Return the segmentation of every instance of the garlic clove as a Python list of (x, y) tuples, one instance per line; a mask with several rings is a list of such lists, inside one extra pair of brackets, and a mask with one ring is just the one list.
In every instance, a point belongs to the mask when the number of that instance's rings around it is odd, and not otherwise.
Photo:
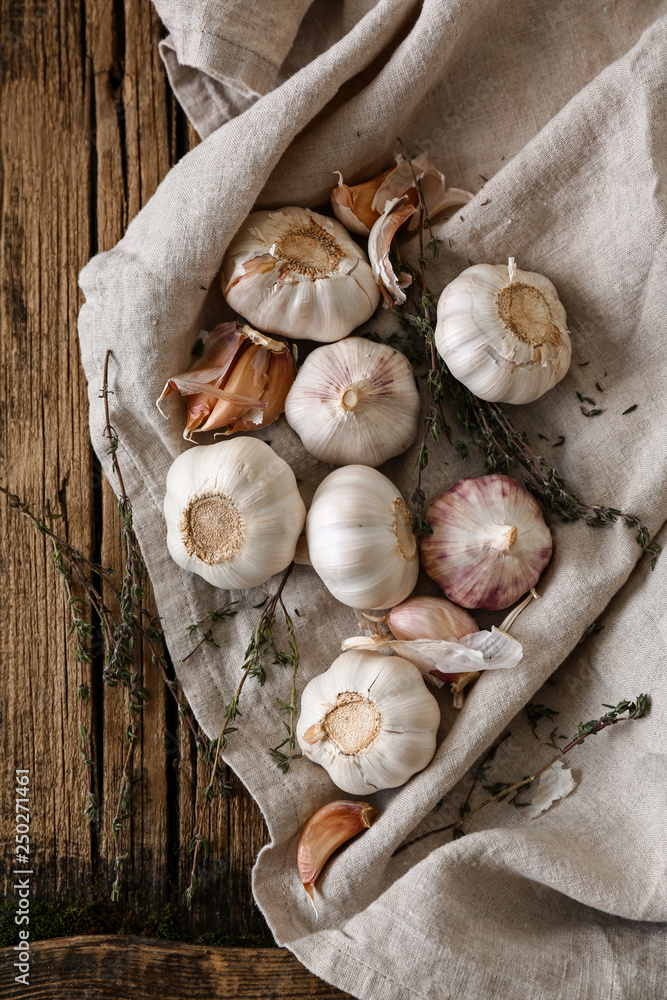
[(517, 404), (530, 402), (538, 398), (560, 381), (568, 370), (571, 358), (571, 347), (564, 309), (553, 284), (541, 274), (517, 270), (512, 257), (508, 265), (474, 265), (465, 270), (445, 288), (438, 302), (435, 338), (438, 351), (454, 376), (481, 399)]
[(309, 896), (313, 899), (313, 887), (329, 858), (341, 846), (362, 831), (370, 828), (378, 812), (367, 802), (340, 800), (325, 805), (310, 817), (302, 831), (297, 850), (297, 864), (302, 883)]
[(388, 174), (392, 173), (393, 167), (365, 182), (351, 186), (345, 184), (341, 173), (336, 170), (339, 179), (338, 186), (332, 191), (331, 202), (334, 213), (341, 223), (349, 230), (359, 235), (368, 236), (373, 225), (380, 213), (373, 209), (373, 199), (378, 189)]
[(412, 518), (404, 501), (396, 487), (378, 471), (362, 465), (349, 465), (334, 471), (321, 483), (315, 494), (307, 517), (306, 532), (311, 564), (335, 598), (350, 607), (385, 608), (404, 600), (414, 588), (418, 576), (419, 562)]
[(521, 485), (507, 475), (494, 474), (476, 478), (462, 479), (430, 504), (426, 515), (433, 532), (423, 539), (421, 547), (422, 564), (425, 570), (441, 587), (448, 598), (463, 607), (494, 610), (506, 608), (533, 587), (551, 557), (553, 541), (537, 502)]
[(312, 679), (303, 691), (296, 736), (304, 755), (325, 768), (336, 786), (351, 794), (369, 794), (380, 789), (399, 786), (428, 764), (434, 754), (440, 714), (437, 702), (427, 690), (417, 669), (400, 657), (388, 657), (380, 653), (354, 650), (341, 654), (326, 672)]
[(189, 441), (193, 432), (213, 430), (225, 427), (228, 434), (243, 430), (253, 430), (269, 424), (282, 412), (286, 395), (295, 378), (294, 364), (288, 345), (265, 336), (247, 325), (240, 328), (236, 323), (221, 324), (202, 338), (205, 353), (190, 371), (173, 376), (168, 381), (158, 403), (174, 389), (187, 399), (188, 418), (184, 436)]
[(196, 573), (215, 586), (225, 589), (242, 589), (258, 586), (288, 566), (291, 561), (305, 521), (305, 507), (301, 499), (292, 470), (266, 443), (254, 438), (237, 438), (211, 445), (193, 447), (176, 458), (168, 473), (164, 506), (168, 549), (173, 559), (185, 570)]
[(304, 338), (324, 342), (332, 342), (343, 338), (372, 316), (380, 297), (366, 256), (339, 222), (306, 209), (293, 206), (273, 212), (266, 211), (251, 213), (230, 244), (223, 261), (222, 288), (227, 302), (256, 326), (270, 333), (284, 334), (294, 339)]
[(373, 273), (385, 301), (385, 306), (402, 304), (407, 300), (403, 289), (409, 286), (412, 280), (409, 274), (401, 272), (396, 276), (389, 259), (391, 244), (397, 231), (417, 210), (408, 200), (407, 195), (387, 202), (382, 213), (372, 228), (368, 243), (369, 257)]
[(465, 611), (445, 598), (428, 597), (412, 597), (393, 608), (384, 619), (395, 639), (400, 640), (429, 639), (459, 639), (476, 631), (477, 626), (473, 618)]
[(386, 345), (374, 343), (363, 338), (350, 337), (345, 340), (318, 348), (306, 358), (287, 397), (285, 408), (287, 421), (300, 437), (306, 449), (320, 461), (336, 465), (361, 464), (375, 467), (406, 450), (414, 440), (418, 427), (420, 400), (411, 365), (402, 353)]

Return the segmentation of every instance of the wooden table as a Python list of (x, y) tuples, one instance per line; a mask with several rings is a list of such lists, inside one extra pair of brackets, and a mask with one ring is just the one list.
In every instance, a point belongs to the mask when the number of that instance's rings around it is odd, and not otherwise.
[[(189, 879), (188, 846), (194, 831), (195, 811), (208, 777), (161, 679), (146, 655), (145, 683), (149, 696), (135, 758), (135, 809), (129, 833), (130, 859), (119, 904), (109, 904), (114, 852), (110, 823), (121, 776), (126, 715), (122, 697), (101, 682), (102, 656), (98, 649), (92, 668), (89, 725), (93, 734), (95, 783), (101, 799), (101, 821), (90, 826), (83, 817), (84, 779), (77, 743), (77, 677), (63, 592), (46, 540), (2, 499), (0, 506), (0, 563), (2, 570), (0, 733), (3, 762), (3, 819), (5, 895), (13, 907), (14, 769), (29, 768), (31, 779), (31, 906), (41, 906), (41, 935), (66, 928), (69, 913), (86, 911), (86, 929), (174, 937), (259, 947), (220, 949), (104, 937), (53, 941), (33, 947), (35, 996), (138, 997), (324, 997), (343, 996), (304, 971), (289, 953), (266, 948), (272, 938), (250, 895), (250, 870), (267, 837), (260, 811), (235, 778), (236, 799), (214, 804), (206, 834), (213, 848), (202, 870), (203, 895), (191, 914), (183, 902)], [(65, 516), (58, 529), (91, 558), (116, 566), (121, 565), (116, 501), (89, 444), (86, 386), (80, 363), (76, 324), (82, 297), (77, 285), (78, 272), (91, 256), (114, 245), (173, 164), (198, 140), (171, 94), (156, 46), (164, 30), (148, 0), (0, 0), (2, 58), (1, 121), (2, 205), (1, 424), (0, 481), (41, 513), (47, 501)], [(22, 995), (11, 982), (11, 949), (0, 953), (2, 996)]]

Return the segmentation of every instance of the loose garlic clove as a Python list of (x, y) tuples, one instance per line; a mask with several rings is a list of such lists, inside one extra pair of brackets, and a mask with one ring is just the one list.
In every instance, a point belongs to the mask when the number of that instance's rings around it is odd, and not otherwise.
[(304, 755), (325, 768), (336, 786), (351, 794), (365, 794), (401, 785), (430, 762), (435, 752), (440, 713), (436, 700), (427, 690), (417, 669), (400, 657), (388, 657), (380, 653), (353, 650), (341, 654), (327, 671), (311, 680), (303, 692), (297, 730), (297, 738)]
[(402, 272), (396, 275), (391, 264), (389, 257), (392, 242), (399, 228), (417, 211), (405, 196), (387, 203), (384, 210), (372, 228), (368, 241), (369, 257), (373, 274), (383, 296), (385, 306), (402, 304), (407, 300), (403, 289), (411, 285), (412, 279), (408, 273)]
[(201, 576), (215, 586), (224, 589), (243, 589), (259, 586), (275, 574), (285, 569), (292, 560), (305, 520), (305, 507), (301, 499), (292, 470), (266, 443), (253, 438), (241, 438), (205, 446), (192, 447), (175, 460), (168, 472), (164, 508), (169, 552), (178, 565)]
[(392, 609), (383, 620), (387, 625), (396, 640), (430, 639), (459, 639), (477, 631), (477, 626), (473, 618), (463, 609), (444, 598), (426, 596), (410, 598)]
[(349, 465), (334, 471), (320, 484), (313, 499), (306, 523), (306, 533), (311, 564), (335, 598), (350, 607), (387, 608), (407, 598), (416, 585), (419, 569), (419, 560), (411, 515), (398, 490), (388, 479), (376, 470), (363, 465)]
[(540, 274), (517, 270), (512, 257), (508, 265), (474, 265), (465, 270), (445, 288), (438, 302), (435, 338), (438, 351), (454, 376), (481, 399), (516, 404), (534, 401), (560, 381), (568, 370), (571, 358), (571, 347), (565, 312), (552, 283)]
[(378, 304), (380, 296), (366, 257), (339, 222), (303, 208), (287, 207), (275, 212), (262, 211), (250, 214), (232, 241), (224, 257), (222, 277), (223, 293), (230, 306), (263, 330), (295, 339), (307, 339), (327, 343), (339, 340), (370, 318)]
[(360, 235), (368, 236), (380, 213), (373, 209), (373, 199), (378, 189), (382, 184), (387, 175), (392, 173), (394, 168), (390, 168), (368, 181), (352, 186), (345, 184), (341, 173), (336, 170), (339, 180), (338, 186), (332, 191), (331, 202), (334, 213), (341, 223), (350, 231)]
[(553, 541), (537, 502), (520, 484), (506, 475), (494, 474), (475, 478), (462, 479), (432, 503), (427, 512), (427, 520), (433, 531), (422, 540), (421, 551), (422, 564), (428, 575), (438, 583), (449, 599), (466, 608), (505, 609), (534, 586), (551, 557)]
[(420, 399), (411, 365), (402, 353), (390, 347), (361, 338), (351, 337), (337, 343), (320, 347), (306, 358), (288, 395), (285, 406), (286, 420), (300, 437), (306, 449), (320, 461), (336, 465), (361, 464), (376, 467), (407, 449), (416, 437), (420, 406)]
[(192, 433), (225, 428), (225, 434), (258, 429), (271, 423), (283, 411), (285, 399), (296, 375), (289, 345), (265, 336), (247, 325), (240, 327), (235, 323), (226, 323), (203, 335), (203, 356), (189, 371), (170, 377), (157, 404), (175, 389), (186, 398), (188, 415), (184, 438), (192, 441)]
[(300, 837), (297, 853), (297, 864), (303, 886), (312, 900), (314, 885), (329, 858), (340, 846), (365, 829), (369, 829), (378, 813), (368, 802), (340, 800), (328, 804), (319, 809), (307, 822)]

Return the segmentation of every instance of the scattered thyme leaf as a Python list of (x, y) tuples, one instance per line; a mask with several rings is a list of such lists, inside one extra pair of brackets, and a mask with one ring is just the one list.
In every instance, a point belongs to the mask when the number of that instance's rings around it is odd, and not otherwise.
[(639, 404), (634, 404), (632, 405), (622, 412), (622, 416), (633, 412), (637, 409)]
[(559, 436), (556, 442), (554, 443), (552, 447), (556, 448), (561, 446), (565, 443), (566, 439), (567, 438), (563, 435), (559, 435)]
[(594, 417), (604, 412), (604, 410), (600, 408), (595, 408), (587, 411), (583, 406), (580, 408), (583, 415), (587, 417)]
[(541, 718), (546, 718), (553, 721), (559, 712), (541, 704), (537, 703), (528, 703), (525, 708), (529, 724), (535, 738), (538, 739), (537, 732), (537, 724)]

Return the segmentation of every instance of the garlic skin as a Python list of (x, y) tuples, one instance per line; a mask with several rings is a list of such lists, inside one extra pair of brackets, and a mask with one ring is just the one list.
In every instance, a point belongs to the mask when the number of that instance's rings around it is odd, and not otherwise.
[(367, 802), (339, 800), (327, 804), (314, 813), (305, 825), (300, 838), (297, 851), (297, 864), (302, 883), (309, 896), (313, 899), (313, 887), (327, 861), (340, 846), (363, 830), (370, 828), (378, 812)]
[(465, 608), (505, 609), (533, 587), (551, 557), (553, 541), (537, 502), (522, 486), (509, 476), (493, 474), (476, 478), (462, 479), (431, 503), (427, 513), (427, 520), (433, 531), (422, 540), (421, 559), (425, 572), (439, 584), (448, 598)]
[[(400, 154), (395, 155), (396, 165), (365, 182), (351, 186), (345, 185), (341, 173), (337, 171), (339, 182), (330, 197), (335, 216), (350, 230), (361, 235), (368, 235), (388, 202), (405, 196), (416, 209), (419, 203), (416, 182), (419, 182), (427, 213), (430, 219), (444, 210), (464, 205), (474, 197), (472, 193), (461, 189), (447, 187), (444, 175), (435, 168), (427, 153), (422, 153), (411, 160)], [(418, 213), (410, 219), (409, 229), (416, 229), (419, 223)]]
[(396, 640), (434, 639), (438, 640), (459, 639), (477, 631), (478, 627), (473, 618), (463, 609), (444, 598), (425, 596), (427, 597), (412, 597), (393, 608), (383, 620), (387, 625)]
[(411, 593), (416, 583), (419, 570), (419, 560), (411, 515), (397, 488), (377, 470), (361, 465), (348, 465), (333, 472), (320, 484), (314, 496), (306, 521), (307, 544), (311, 564), (335, 598), (349, 607), (385, 608), (401, 602)]
[(168, 549), (175, 562), (184, 569), (198, 574), (214, 586), (224, 589), (243, 589), (259, 586), (275, 574), (285, 569), (292, 560), (305, 520), (305, 507), (299, 493), (293, 471), (265, 442), (253, 438), (240, 438), (205, 446), (193, 447), (176, 458), (168, 473), (164, 506)]
[(304, 755), (325, 768), (336, 786), (351, 794), (366, 795), (382, 789), (400, 786), (430, 762), (435, 752), (440, 713), (436, 699), (427, 691), (418, 669), (399, 657), (388, 657), (381, 653), (353, 650), (341, 654), (327, 671), (311, 680), (303, 692), (297, 730), (297, 738)]
[(222, 288), (227, 302), (254, 325), (269, 333), (284, 335), (292, 339), (307, 339), (327, 343), (342, 339), (371, 316), (378, 304), (380, 296), (366, 257), (339, 222), (303, 208), (291, 206), (274, 212), (264, 211), (252, 213), (245, 221), (228, 248), (223, 261)]
[(318, 348), (306, 358), (286, 399), (285, 410), (287, 421), (300, 437), (306, 449), (320, 461), (336, 465), (360, 464), (375, 467), (408, 449), (417, 434), (420, 399), (411, 365), (402, 353), (386, 345), (355, 337), (350, 337), (345, 340)]
[(553, 284), (540, 274), (518, 270), (512, 257), (508, 265), (477, 264), (466, 269), (445, 288), (438, 301), (435, 340), (438, 351), (454, 376), (481, 399), (516, 404), (534, 401), (558, 383), (568, 371), (571, 358), (571, 345), (566, 323), (566, 314)]
[(388, 202), (372, 229), (368, 240), (369, 257), (373, 274), (383, 296), (385, 306), (405, 304), (406, 296), (403, 289), (410, 286), (412, 278), (408, 272), (400, 272), (396, 276), (389, 258), (392, 242), (399, 228), (416, 213), (416, 209), (408, 200), (406, 195)]
[(288, 345), (265, 336), (247, 325), (241, 327), (235, 323), (225, 323), (202, 335), (203, 355), (189, 371), (172, 376), (167, 382), (157, 405), (172, 391), (177, 391), (186, 398), (188, 417), (183, 437), (191, 441), (193, 433), (224, 428), (227, 435), (243, 431), (251, 431), (268, 425), (283, 411), (286, 397), (296, 375), (292, 354)]

